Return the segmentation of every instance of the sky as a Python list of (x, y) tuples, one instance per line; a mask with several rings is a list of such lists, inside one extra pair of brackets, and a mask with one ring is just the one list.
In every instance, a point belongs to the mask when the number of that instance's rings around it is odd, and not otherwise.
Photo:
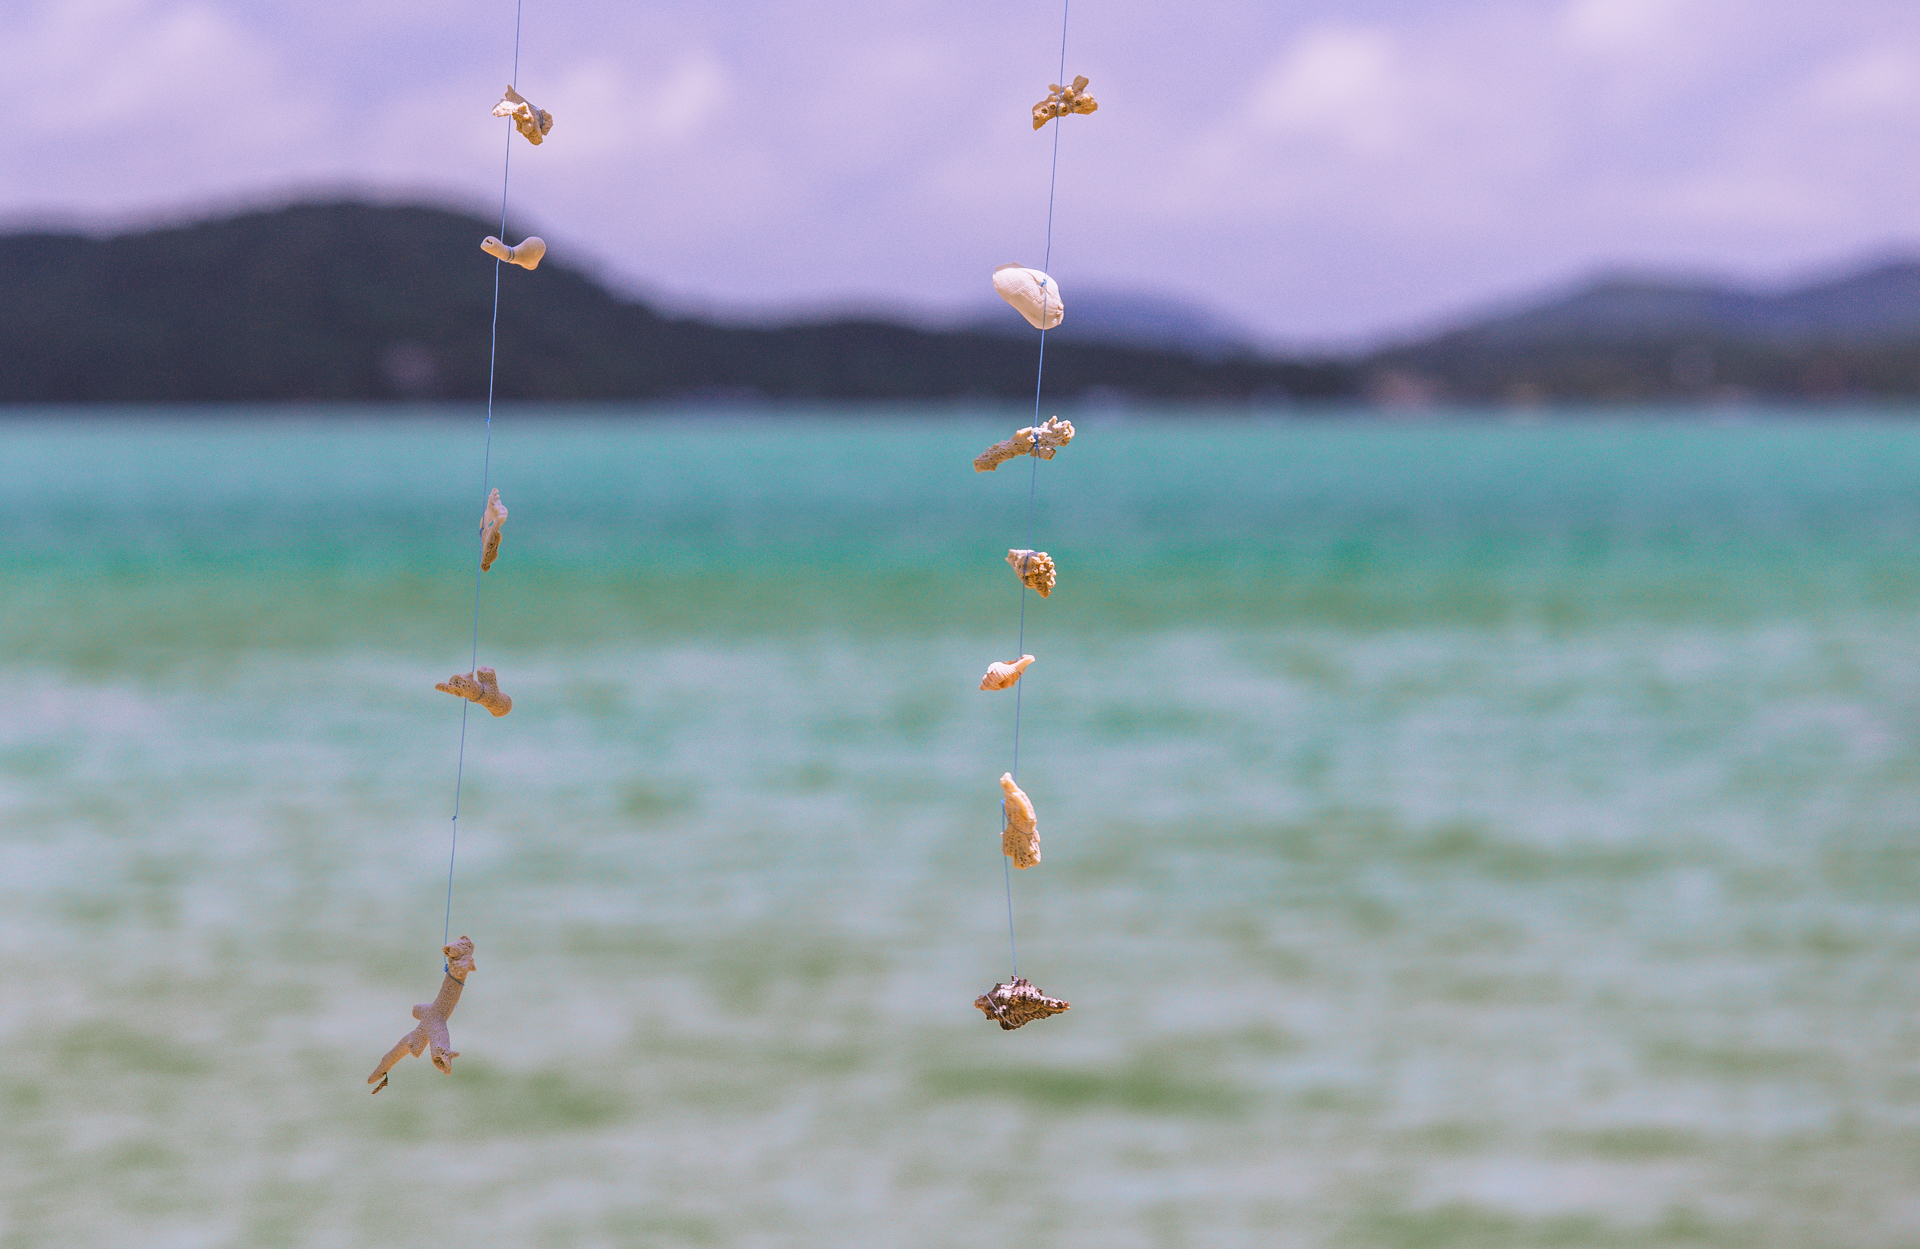
[[(1611, 270), (1672, 271), (1776, 284), (1920, 247), (1920, 5), (1910, 0), (1193, 0), (1070, 0), (1065, 73), (1088, 75), (1100, 112), (1062, 124), (1050, 262), (1072, 317), (1075, 287), (1158, 293), (1215, 309), (1269, 345), (1348, 345), (1390, 339)], [(512, 147), (509, 237), (541, 232), (556, 258), (674, 307), (749, 317), (861, 306), (934, 317), (990, 307), (994, 265), (1044, 263), (1052, 132), (1033, 132), (1028, 111), (1059, 75), (1062, 5), (1054, 0), (836, 0), (831, 5), (523, 0), (518, 86), (557, 120), (545, 145)], [(513, 71), (515, 0), (0, 0), (0, 32), (16, 102), (0, 157), (0, 220), (106, 229), (324, 193), (427, 200), (498, 213), (505, 137), (489, 110)]]

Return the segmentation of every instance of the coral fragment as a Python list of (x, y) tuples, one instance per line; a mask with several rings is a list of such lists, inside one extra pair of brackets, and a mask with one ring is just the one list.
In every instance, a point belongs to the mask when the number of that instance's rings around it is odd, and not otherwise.
[(1091, 114), (1097, 110), (1098, 104), (1086, 91), (1090, 80), (1084, 76), (1076, 76), (1069, 87), (1064, 88), (1057, 84), (1050, 84), (1048, 96), (1033, 107), (1031, 112), (1033, 129), (1040, 130), (1048, 121), (1071, 114)]
[(499, 260), (516, 265), (530, 271), (535, 270), (548, 249), (544, 240), (537, 236), (528, 236), (518, 245), (508, 246), (499, 237), (489, 235), (483, 240), (481, 246), (483, 251)]
[(490, 667), (481, 667), (471, 674), (455, 674), (446, 681), (435, 685), (436, 690), (465, 698), (484, 707), (495, 717), (505, 716), (512, 710), (513, 700), (499, 689), (495, 670)]
[(511, 117), (516, 129), (532, 144), (539, 145), (552, 128), (553, 120), (551, 113), (533, 106), (510, 85), (505, 90), (502, 100), (492, 108), (492, 114), (497, 117)]
[(447, 1021), (459, 1002), (466, 976), (475, 970), (474, 942), (465, 935), (442, 948), (447, 967), (435, 1001), (413, 1005), (411, 1013), (419, 1024), (394, 1045), (366, 1081), (377, 1086), (371, 1091), (376, 1094), (388, 1085), (388, 1072), (403, 1058), (429, 1052), (432, 1065), (444, 1074), (451, 1074), (452, 1061), (460, 1052), (451, 1050)]
[(1011, 437), (995, 444), (974, 458), (973, 464), (977, 472), (992, 472), (1001, 464), (1015, 457), (1029, 454), (1043, 460), (1053, 459), (1057, 449), (1071, 442), (1075, 432), (1072, 423), (1055, 416), (1040, 425), (1021, 428)]

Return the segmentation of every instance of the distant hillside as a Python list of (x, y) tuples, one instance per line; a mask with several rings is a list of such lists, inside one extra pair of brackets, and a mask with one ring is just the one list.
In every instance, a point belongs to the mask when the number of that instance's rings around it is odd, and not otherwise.
[[(1, 402), (469, 399), (485, 395), (493, 266), (477, 245), (494, 227), (481, 220), (431, 208), (309, 204), (103, 239), (56, 233), (15, 234), (0, 240)], [(566, 263), (564, 239), (535, 273), (504, 269), (498, 393), (506, 399), (594, 400), (726, 395), (816, 399), (1029, 397), (1033, 394), (1034, 338), (973, 331), (938, 333), (862, 319), (750, 329), (668, 317), (617, 296)], [(1048, 393), (1064, 396), (1095, 389), (1155, 398), (1344, 397), (1358, 392), (1359, 372), (1351, 363), (1270, 361), (1241, 355), (1210, 359), (1167, 347), (1058, 341), (1047, 350)]]
[(1367, 361), (1376, 386), (1464, 399), (1651, 399), (1746, 393), (1765, 398), (1920, 395), (1920, 262), (1903, 260), (1879, 265), (1855, 274), (1774, 292), (1653, 279), (1601, 279), (1568, 295), (1477, 320), (1430, 338), (1383, 350)]

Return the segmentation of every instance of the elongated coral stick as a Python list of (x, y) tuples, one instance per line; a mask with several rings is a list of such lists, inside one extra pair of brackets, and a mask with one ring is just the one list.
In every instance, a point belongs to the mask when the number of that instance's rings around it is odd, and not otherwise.
[(375, 1094), (388, 1085), (387, 1073), (403, 1058), (429, 1051), (433, 1067), (445, 1074), (451, 1074), (452, 1062), (460, 1053), (451, 1050), (448, 1020), (460, 999), (466, 976), (475, 970), (474, 942), (464, 935), (442, 949), (447, 964), (443, 982), (433, 1002), (413, 1005), (411, 1013), (420, 1022), (387, 1053), (366, 1082), (377, 1086), (371, 1091)]
[(1043, 460), (1052, 460), (1058, 448), (1069, 443), (1076, 433), (1072, 424), (1055, 416), (1038, 426), (1021, 428), (1011, 437), (993, 445), (974, 459), (973, 464), (977, 472), (994, 471), (1001, 464), (1015, 457), (1029, 454)]

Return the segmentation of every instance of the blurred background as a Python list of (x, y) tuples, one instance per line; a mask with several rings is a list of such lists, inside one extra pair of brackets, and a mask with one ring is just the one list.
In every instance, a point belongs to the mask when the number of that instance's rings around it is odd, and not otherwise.
[[(512, 6), (117, 3), (0, 7), (24, 112), (0, 178), (0, 459), (8, 489), (0, 648), (0, 1245), (976, 1246), (1761, 1247), (1892, 1249), (1920, 1240), (1919, 950), (1920, 600), (1920, 267), (1909, 222), (1920, 109), (1920, 14), (1888, 3), (1803, 7), (1699, 0), (1074, 7), (1067, 56), (1102, 108), (1064, 124), (1052, 263), (1068, 302), (1041, 402), (1080, 430), (1054, 461), (974, 474), (970, 457), (1032, 418), (1035, 336), (987, 288), (993, 264), (1040, 260), (1051, 142), (1027, 117), (1058, 71), (1058, 9), (526, 5), (519, 87), (557, 120), (540, 149), (514, 139), (510, 238), (539, 231), (553, 249), (538, 271), (505, 270), (490, 471), (513, 513), (483, 590), (480, 651), (517, 707), (470, 721), (452, 926), (478, 942), (449, 1079), (410, 1059), (375, 1099), (361, 1081), (437, 983), (460, 705), (430, 687), (467, 664), (486, 370), (503, 123), (486, 115), (511, 71)], [(1046, 862), (1012, 881), (1021, 973), (1074, 1009), (1007, 1035), (970, 1006), (1009, 967), (995, 778), (1012, 763), (1012, 699), (974, 690), (986, 662), (1015, 656), (1019, 589), (999, 555), (1025, 538), (1029, 493), (1061, 586), (1027, 605), (1020, 778), (1040, 810)]]

